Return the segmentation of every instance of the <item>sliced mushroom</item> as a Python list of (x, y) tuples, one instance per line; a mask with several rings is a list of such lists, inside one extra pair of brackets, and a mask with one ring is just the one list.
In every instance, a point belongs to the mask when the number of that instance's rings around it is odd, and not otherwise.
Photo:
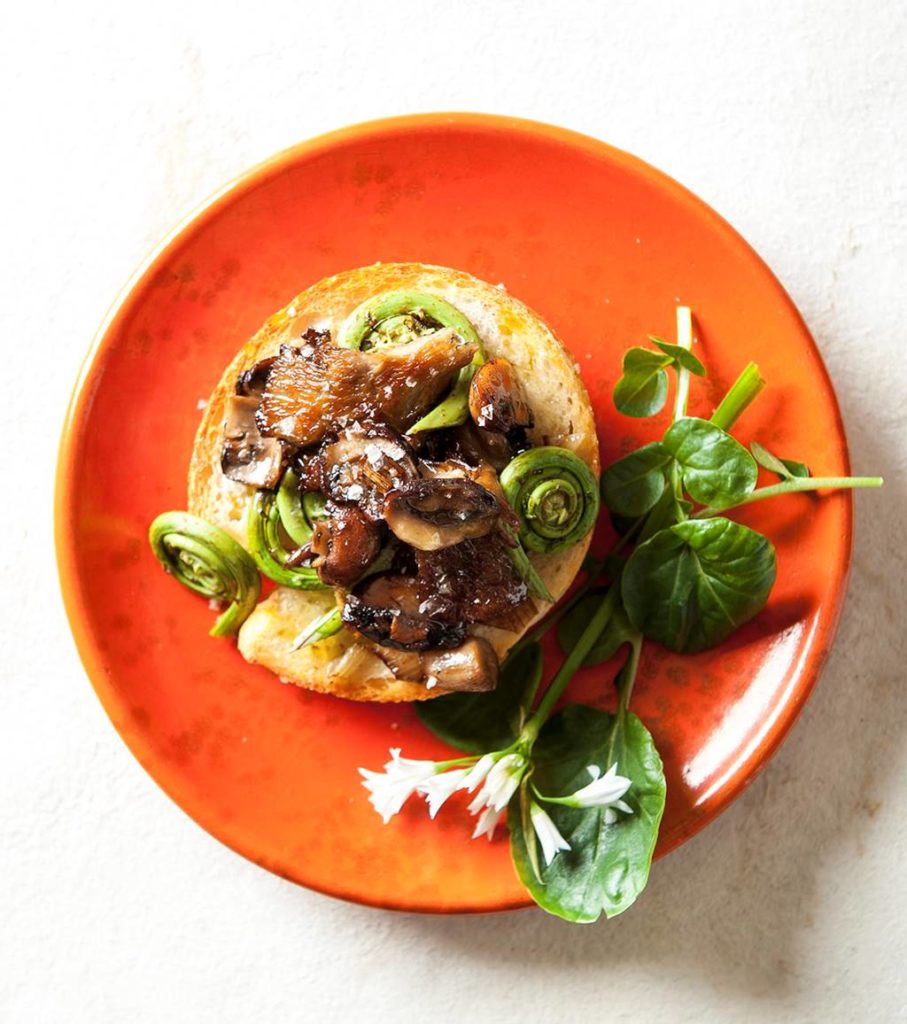
[(383, 514), (391, 531), (401, 540), (422, 551), (434, 551), (454, 545), (468, 539), (485, 536), (496, 527), (500, 513), (498, 502), (494, 495), (472, 480), (461, 477), (435, 477), (409, 481), (388, 494), (384, 502)]
[(378, 426), (367, 428), (356, 426), (342, 432), (336, 441), (323, 447), (321, 453), (322, 474), (321, 483), (325, 495), (335, 501), (354, 503), (371, 519), (376, 521), (382, 519), (385, 496), (391, 490), (418, 476), (418, 469), (410, 447), (403, 437), (388, 427)]
[(532, 412), (524, 397), (511, 363), (505, 359), (499, 358), (488, 361), (478, 369), (470, 385), (469, 400), (470, 413), (477, 426), (505, 434), (516, 428), (527, 428), (533, 425)]
[(519, 517), (506, 498), (497, 473), (491, 465), (483, 464), (470, 471), (470, 478), (490, 492), (497, 500), (501, 514), (501, 525), (509, 542), (520, 529), (520, 521)]
[(310, 544), (311, 551), (317, 556), (312, 563), (322, 581), (330, 586), (348, 586), (355, 582), (375, 559), (380, 551), (382, 540), (382, 527), (368, 519), (358, 508), (349, 506), (338, 508), (330, 508), (328, 516), (316, 523)]
[[(415, 578), (389, 573), (381, 573), (370, 577), (346, 596), (342, 612), (343, 622), (377, 644), (404, 650), (416, 651), (435, 648), (446, 649), (459, 646), (465, 638), (465, 624), (457, 621), (442, 621), (424, 613)], [(449, 604), (445, 610), (449, 613), (454, 611)]]
[(503, 528), (509, 527), (508, 533), (518, 532), (520, 524), (519, 518), (506, 499), (496, 471), (489, 463), (482, 463), (476, 466), (470, 466), (457, 459), (451, 459), (441, 462), (422, 462), (420, 468), (427, 479), (450, 479), (457, 478), (471, 480), (492, 494), (498, 503), (500, 515), (499, 525)]
[(509, 440), (504, 434), (496, 430), (482, 429), (471, 420), (453, 429), (453, 452), (470, 465), (490, 464), (497, 471), (502, 470), (511, 460), (513, 454)]
[(235, 387), (236, 394), (242, 396), (260, 398), (263, 393), (269, 372), (277, 357), (273, 356), (260, 361), (241, 373), (237, 379)]
[(362, 642), (365, 647), (373, 651), (391, 671), (396, 678), (420, 683), (423, 679), (421, 653), (417, 651), (406, 651), (371, 642), (363, 638)]
[(493, 620), (489, 620), (486, 624), (495, 628), (514, 633), (522, 633), (538, 614), (538, 607), (530, 596), (525, 601), (503, 615)]
[(240, 483), (261, 488), (275, 488), (279, 482), (282, 473), (285, 451), (284, 445), (278, 439), (262, 437), (257, 426), (255, 416), (259, 401), (258, 397), (235, 395), (227, 399), (221, 466), (223, 473), (229, 478)]
[(464, 643), (454, 649), (422, 652), (422, 668), (426, 684), (430, 689), (435, 685), (448, 691), (483, 692), (494, 690), (498, 684), (499, 666), (496, 654), (488, 641), (479, 637), (469, 637)]

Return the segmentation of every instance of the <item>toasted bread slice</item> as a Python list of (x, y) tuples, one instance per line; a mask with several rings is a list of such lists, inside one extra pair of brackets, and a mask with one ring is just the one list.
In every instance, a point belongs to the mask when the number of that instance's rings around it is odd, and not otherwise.
[[(557, 445), (574, 451), (598, 477), (599, 462), (594, 420), (588, 396), (572, 358), (541, 318), (499, 286), (492, 286), (465, 273), (441, 267), (408, 263), (378, 264), (337, 274), (313, 285), (272, 316), (235, 356), (209, 399), (195, 442), (188, 479), (188, 510), (231, 533), (245, 547), (245, 516), (253, 490), (225, 478), (220, 467), (224, 410), (239, 372), (276, 353), (282, 343), (294, 344), (307, 327), (327, 328), (335, 338), (344, 320), (362, 301), (394, 289), (438, 294), (463, 312), (475, 326), (489, 356), (502, 356), (512, 363), (536, 419), (530, 435), (533, 443)], [(243, 625), (238, 636), (239, 649), (247, 660), (267, 667), (285, 681), (313, 690), (356, 700), (387, 702), (422, 700), (443, 694), (441, 687), (429, 690), (421, 683), (396, 678), (382, 660), (345, 628), (336, 636), (293, 652), (292, 640), (313, 620), (335, 604), (334, 591), (301, 591), (280, 587), (260, 603)], [(555, 599), (563, 594), (579, 570), (589, 544), (589, 536), (570, 549), (550, 555), (530, 556)], [(476, 625), (470, 631), (488, 638), (501, 659), (522, 634)], [(539, 603), (539, 616), (549, 607)]]

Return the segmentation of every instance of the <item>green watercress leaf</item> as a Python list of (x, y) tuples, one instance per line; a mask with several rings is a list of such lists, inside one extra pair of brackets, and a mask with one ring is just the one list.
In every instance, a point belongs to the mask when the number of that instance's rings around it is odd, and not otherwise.
[(685, 417), (672, 424), (665, 434), (663, 444), (680, 465), (684, 487), (694, 500), (717, 509), (731, 506), (739, 502), (755, 489), (758, 473), (755, 461), (743, 445), (709, 421), (694, 417)]
[(636, 518), (645, 514), (656, 504), (665, 487), (665, 470), (672, 460), (672, 454), (659, 442), (652, 442), (630, 453), (609, 466), (601, 476), (602, 499), (610, 510), (624, 517)]
[[(630, 643), (639, 633), (631, 624), (622, 605), (618, 605), (605, 628), (582, 663), (584, 667), (594, 666), (610, 659), (624, 643)], [(573, 649), (601, 602), (602, 594), (592, 594), (582, 600), (562, 618), (557, 628), (557, 636), (560, 647), (566, 655)]]
[(667, 342), (657, 336), (649, 335), (649, 339), (665, 354), (671, 356), (675, 363), (695, 375), (702, 377), (706, 377), (706, 371), (704, 366), (701, 362), (690, 350), (678, 345)]
[(603, 773), (616, 761), (619, 773), (633, 780), (625, 799), (634, 811), (630, 816), (619, 811), (619, 821), (606, 825), (602, 808), (577, 809), (549, 803), (542, 804), (572, 849), (559, 853), (550, 864), (539, 863), (540, 883), (533, 869), (529, 843), (536, 844), (535, 836), (524, 832), (518, 800), (512, 801), (507, 819), (511, 835), (511, 852), (519, 877), (539, 906), (550, 913), (573, 922), (593, 922), (603, 913), (610, 918), (628, 909), (646, 885), (665, 801), (665, 782), (662, 763), (651, 737), (637, 716), (622, 709), (614, 715), (574, 703), (546, 722), (533, 751), (533, 785), (543, 794), (551, 796), (569, 795), (590, 782), (587, 766), (597, 765)]
[(795, 460), (783, 459), (782, 457), (781, 461), (794, 478), (810, 478), (811, 472), (807, 464)]
[(811, 474), (807, 465), (797, 461), (780, 458), (774, 455), (757, 442), (753, 441), (751, 445), (751, 451), (756, 461), (764, 468), (776, 474), (782, 479), (788, 480), (796, 478), (808, 478)]
[(637, 517), (629, 517), (618, 514), (609, 510), (609, 518), (612, 526), (616, 534), (621, 537), (626, 534), (637, 525)]
[(629, 620), (645, 636), (676, 652), (691, 653), (715, 646), (764, 608), (776, 576), (775, 551), (767, 538), (745, 526), (720, 517), (688, 520), (659, 532), (635, 550), (626, 564), (621, 581), (621, 595)]
[[(663, 490), (661, 496), (645, 518), (641, 528), (633, 537), (634, 543), (638, 545), (648, 539), (660, 530), (687, 519), (694, 506), (691, 502), (676, 497), (672, 488), (669, 484)], [(620, 516), (618, 513), (610, 512), (609, 517), (615, 531), (622, 537), (639, 524), (638, 518)], [(613, 575), (609, 574), (609, 578), (614, 579)]]
[(515, 740), (522, 728), (528, 704), (536, 690), (542, 674), (542, 652), (539, 643), (531, 643), (506, 659), (501, 669), (499, 684), (495, 690), (482, 693), (455, 693), (415, 704), (416, 714), (424, 725), (444, 742), (468, 753), (477, 754), (505, 748)]
[(673, 362), (672, 357), (639, 347), (633, 347), (626, 352), (623, 361), (623, 374), (614, 388), (613, 399), (616, 408), (625, 415), (638, 418), (654, 415), (662, 409), (667, 398), (668, 382), (665, 368)]
[(692, 509), (692, 504), (684, 499), (677, 499), (671, 487), (666, 487), (658, 501), (649, 513), (636, 540), (637, 545), (643, 543), (659, 531), (686, 519)]

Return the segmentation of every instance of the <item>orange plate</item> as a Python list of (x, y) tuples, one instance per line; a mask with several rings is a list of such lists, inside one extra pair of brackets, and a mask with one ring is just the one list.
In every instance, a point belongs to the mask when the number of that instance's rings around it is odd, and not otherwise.
[[(410, 706), (357, 705), (301, 691), (242, 661), (233, 643), (207, 637), (214, 613), (160, 570), (145, 541), (149, 522), (161, 510), (184, 507), (186, 472), (202, 400), (238, 348), (275, 309), (322, 276), (377, 261), (420, 261), (457, 267), (505, 287), (540, 313), (574, 353), (594, 403), (605, 464), (664, 427), (617, 416), (609, 398), (623, 350), (652, 332), (671, 338), (676, 303), (692, 305), (709, 381), (694, 381), (690, 412), (707, 415), (748, 359), (757, 361), (770, 386), (740, 422), (739, 436), (809, 462), (815, 474), (847, 472), (846, 443), (832, 387), (816, 348), (787, 294), (755, 253), (719, 216), (671, 179), (625, 153), (566, 130), (510, 118), (448, 114), (405, 117), (355, 126), (299, 145), (251, 171), (216, 197), (164, 242), (127, 290), (99, 332), (75, 391), (60, 452), (56, 513), (58, 559), (67, 611), (88, 675), (117, 730), (152, 777), (197, 822), (230, 847), (280, 875), (335, 896), (389, 908), (453, 912), (516, 908), (529, 902), (512, 869), (506, 840), (470, 842), (471, 822), (462, 804), (447, 806), (433, 824), (415, 801), (386, 827), (368, 805), (356, 768), (381, 766), (392, 744), (411, 757), (441, 757), (447, 750), (420, 726)], [(851, 501), (845, 494), (818, 499), (806, 495), (754, 506), (739, 517), (769, 534), (778, 548), (779, 579), (767, 609), (718, 651), (681, 659), (647, 644), (634, 703), (665, 759), (670, 794), (658, 849), (662, 855), (697, 832), (737, 796), (777, 747), (811, 691), (833, 635), (844, 592), (851, 543)], [(614, 666), (585, 671), (573, 684), (573, 696), (608, 705)]]

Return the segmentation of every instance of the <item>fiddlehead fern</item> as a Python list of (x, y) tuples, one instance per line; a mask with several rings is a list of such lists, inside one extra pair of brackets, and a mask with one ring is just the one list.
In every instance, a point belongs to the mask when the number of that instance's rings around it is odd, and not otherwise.
[(163, 513), (154, 520), (149, 529), (149, 540), (154, 553), (166, 571), (191, 590), (205, 597), (227, 604), (225, 611), (220, 615), (211, 631), (212, 636), (225, 636), (235, 633), (254, 608), (260, 592), (260, 577), (249, 554), (226, 532), (187, 512), (172, 511)]
[(514, 458), (501, 473), (500, 481), (508, 501), (520, 519), (520, 540), (528, 550), (547, 553), (566, 549), (582, 539), (594, 526), (599, 512), (599, 493), (596, 479), (586, 464), (570, 450), (554, 446), (545, 446), (527, 450)]
[(343, 347), (366, 350), (384, 345), (403, 343), (444, 327), (450, 327), (465, 340), (478, 345), (478, 351), (470, 364), (460, 370), (447, 397), (409, 429), (409, 434), (463, 424), (469, 415), (468, 402), (470, 383), (477, 369), (484, 361), (484, 349), (475, 328), (463, 313), (445, 300), (431, 294), (414, 292), (390, 292), (363, 303), (347, 318), (338, 335), (338, 344)]

